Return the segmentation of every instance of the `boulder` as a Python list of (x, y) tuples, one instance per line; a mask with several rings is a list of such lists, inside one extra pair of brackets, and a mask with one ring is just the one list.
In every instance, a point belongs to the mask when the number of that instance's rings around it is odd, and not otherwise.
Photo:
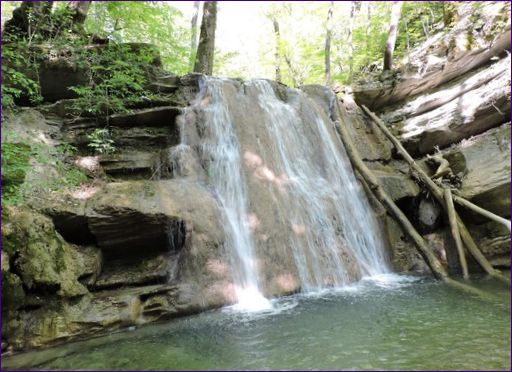
[(418, 221), (422, 227), (422, 231), (427, 231), (431, 232), (437, 228), (440, 224), (442, 220), (443, 209), (436, 201), (432, 199), (422, 198), (419, 203), (418, 208)]
[[(500, 127), (464, 141), (450, 149), (443, 152), (443, 156), (448, 160), (454, 174), (462, 177), (460, 190), (461, 196), (490, 211), (504, 217), (510, 217), (510, 180), (511, 176), (510, 165), (510, 122)], [(471, 215), (475, 221), (484, 221), (481, 216)]]
[(20, 278), (25, 288), (29, 291), (55, 294), (61, 297), (74, 297), (81, 296), (87, 293), (86, 289), (78, 280), (82, 265), (80, 257), (72, 246), (68, 243), (55, 231), (52, 221), (48, 218), (34, 211), (21, 208), (10, 208), (2, 215), (8, 225), (2, 237), (4, 249), (11, 257), (11, 272), (15, 272)]
[(510, 244), (511, 240), (510, 233), (506, 227), (493, 221), (489, 221), (479, 225), (472, 224), (467, 226), (482, 252), (490, 261), (493, 266), (508, 268), (510, 268)]
[(410, 176), (398, 172), (394, 172), (389, 167), (386, 171), (378, 170), (373, 171), (379, 182), (383, 188), (391, 198), (395, 201), (405, 198), (415, 198), (420, 192), (418, 185), (414, 182)]

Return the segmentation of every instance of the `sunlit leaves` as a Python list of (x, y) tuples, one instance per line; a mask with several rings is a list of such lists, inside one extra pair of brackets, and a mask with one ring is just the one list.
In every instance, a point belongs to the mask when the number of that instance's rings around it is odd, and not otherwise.
[(187, 21), (179, 11), (167, 2), (139, 1), (111, 1), (113, 2), (99, 1), (92, 4), (86, 24), (86, 31), (93, 33), (97, 33), (104, 37), (107, 37), (119, 43), (134, 42), (143, 42), (150, 43), (156, 46), (160, 52), (163, 65), (170, 71), (177, 74), (183, 74), (188, 72), (188, 62), (191, 52), (189, 47), (190, 31), (187, 26)]

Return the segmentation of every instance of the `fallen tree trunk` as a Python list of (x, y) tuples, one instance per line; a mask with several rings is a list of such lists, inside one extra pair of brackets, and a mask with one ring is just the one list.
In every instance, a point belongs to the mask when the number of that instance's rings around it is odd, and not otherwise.
[(395, 122), (403, 119), (407, 119), (414, 116), (418, 116), (430, 111), (434, 110), (465, 94), (466, 93), (476, 89), (498, 77), (505, 78), (510, 75), (510, 56), (507, 56), (494, 64), (471, 76), (463, 76), (456, 82), (450, 82), (448, 87), (430, 94), (424, 93), (408, 102), (398, 109), (392, 111), (382, 115), (386, 122)]
[(469, 277), (467, 264), (463, 245), (461, 239), (459, 230), (457, 222), (455, 209), (453, 204), (453, 200), (451, 191), (448, 186), (444, 191), (445, 202), (452, 236), (454, 240), (456, 246), (463, 275), (465, 279)]
[(459, 196), (455, 195), (453, 197), (454, 201), (463, 206), (475, 212), (507, 227), (510, 232), (511, 230), (511, 221), (497, 215), (478, 206)]
[(403, 79), (397, 83), (392, 84), (391, 82), (374, 87), (364, 87), (366, 86), (355, 87), (354, 91), (355, 99), (358, 104), (363, 104), (368, 105), (377, 110), (401, 101), (408, 97), (412, 97), (442, 85), (472, 70), (480, 67), (490, 62), (493, 57), (506, 55), (506, 51), (510, 51), (511, 39), (510, 25), (504, 29), (502, 34), (495, 39), (493, 43), (486, 48), (470, 51), (454, 60), (448, 61), (437, 69), (420, 77)]
[[(363, 109), (393, 144), (397, 150), (409, 164), (413, 172), (411, 172), (414, 177), (427, 186), (438, 202), (444, 205), (444, 201), (443, 192), (438, 185), (433, 182), (430, 178), (418, 165), (401, 144), (399, 140), (394, 137), (392, 133), (388, 130), (383, 121), (379, 118), (365, 106), (361, 105)], [(461, 237), (464, 243), (472, 255), (480, 265), (488, 274), (501, 280), (510, 285), (510, 280), (502, 275), (498, 270), (494, 269), (490, 263), (480, 251), (463, 222), (455, 211), (455, 214)]]
[[(429, 247), (421, 235), (417, 231), (405, 215), (385, 191), (379, 183), (377, 179), (364, 163), (355, 148), (345, 127), (339, 123), (342, 120), (336, 120), (337, 123), (336, 128), (345, 146), (345, 149), (354, 167), (361, 175), (379, 201), (383, 204), (390, 214), (394, 216), (407, 234), (414, 242), (419, 252), (424, 259), (436, 278), (445, 281), (448, 279), (448, 274), (438, 259)], [(335, 109), (336, 116), (341, 119), (341, 109), (336, 104)]]
[[(505, 58), (508, 62), (508, 68), (502, 69), (501, 73), (482, 85), (461, 95), (458, 99), (454, 99), (430, 111), (425, 112), (406, 119), (400, 124), (400, 138), (404, 147), (411, 155), (416, 156), (434, 151), (435, 147), (444, 148), (465, 138), (482, 133), (487, 130), (498, 126), (508, 121), (510, 113), (510, 86), (509, 82), (510, 72), (510, 58)], [(459, 82), (461, 89), (467, 86), (465, 82)]]

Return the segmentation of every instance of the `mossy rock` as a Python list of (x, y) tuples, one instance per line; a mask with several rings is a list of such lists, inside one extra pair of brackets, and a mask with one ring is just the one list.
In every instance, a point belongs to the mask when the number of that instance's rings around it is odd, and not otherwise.
[(77, 280), (82, 271), (82, 258), (71, 245), (64, 241), (62, 237), (55, 231), (52, 221), (47, 217), (26, 208), (12, 208), (5, 208), (2, 233), (3, 245), (10, 257), (14, 257), (11, 261), (12, 266), (10, 270), (17, 273), (26, 288), (31, 291), (41, 291), (63, 297), (75, 297), (88, 293), (87, 289)]
[(2, 143), (2, 170), (1, 181), (4, 192), (4, 197), (15, 193), (19, 185), (23, 184), (29, 165), (29, 161), (31, 148), (28, 144), (20, 143)]
[(24, 303), (25, 295), (22, 285), (21, 279), (15, 274), (10, 272), (9, 257), (4, 251), (1, 252), (2, 260), (2, 296), (3, 302), (2, 313), (16, 310)]

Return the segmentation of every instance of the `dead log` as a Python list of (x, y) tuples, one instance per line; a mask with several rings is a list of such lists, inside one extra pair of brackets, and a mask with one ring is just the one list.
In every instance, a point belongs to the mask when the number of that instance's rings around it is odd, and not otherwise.
[[(412, 174), (417, 180), (425, 184), (437, 200), (444, 206), (444, 197), (443, 192), (439, 186), (430, 178), (408, 153), (397, 138), (389, 131), (383, 121), (367, 108), (366, 106), (362, 105), (362, 107), (365, 112), (383, 132), (390, 141), (392, 142), (396, 149), (408, 163), (413, 171)], [(501, 272), (493, 268), (492, 266), (478, 248), (465, 225), (456, 212), (455, 214), (461, 237), (468, 250), (480, 265), (488, 274), (501, 280), (510, 285), (510, 280), (501, 274)]]
[[(461, 95), (459, 99), (455, 99), (433, 110), (409, 118), (400, 123), (400, 135), (403, 145), (411, 155), (416, 156), (427, 153), (431, 153), (436, 147), (441, 149), (471, 136), (479, 134), (498, 126), (509, 120), (510, 110), (510, 86), (509, 82), (510, 70), (504, 71), (493, 79), (477, 88)], [(510, 58), (507, 59), (510, 67)]]
[(421, 76), (414, 78), (404, 79), (400, 81), (374, 87), (369, 87), (361, 86), (354, 89), (355, 100), (359, 104), (365, 104), (370, 106), (375, 109), (379, 109), (401, 101), (408, 97), (413, 97), (426, 91), (440, 86), (470, 71), (478, 68), (491, 62), (493, 57), (500, 56), (505, 56), (510, 49), (511, 43), (511, 35), (510, 24), (504, 28), (503, 33), (496, 38), (490, 46), (481, 49), (469, 51), (458, 58), (448, 61), (437, 69)]
[[(377, 198), (384, 206), (390, 214), (394, 216), (407, 234), (414, 242), (419, 252), (424, 259), (436, 278), (445, 281), (448, 279), (448, 274), (438, 259), (427, 244), (421, 235), (417, 231), (405, 215), (385, 191), (379, 183), (377, 179), (364, 163), (352, 142), (349, 135), (344, 126), (340, 124), (341, 120), (337, 120), (336, 128), (345, 146), (345, 149), (354, 167), (360, 174), (366, 182)], [(336, 116), (341, 119), (341, 110), (336, 104), (335, 108)]]
[(446, 187), (444, 191), (445, 203), (451, 231), (452, 236), (454, 240), (457, 250), (461, 267), (462, 268), (463, 278), (466, 279), (469, 277), (467, 263), (463, 246), (458, 228), (455, 209), (453, 204), (453, 200), (451, 190), (449, 187)]
[(453, 196), (454, 201), (463, 206), (475, 212), (488, 218), (489, 219), (501, 224), (507, 227), (511, 232), (511, 221), (497, 215), (476, 205), (461, 197), (456, 195)]

